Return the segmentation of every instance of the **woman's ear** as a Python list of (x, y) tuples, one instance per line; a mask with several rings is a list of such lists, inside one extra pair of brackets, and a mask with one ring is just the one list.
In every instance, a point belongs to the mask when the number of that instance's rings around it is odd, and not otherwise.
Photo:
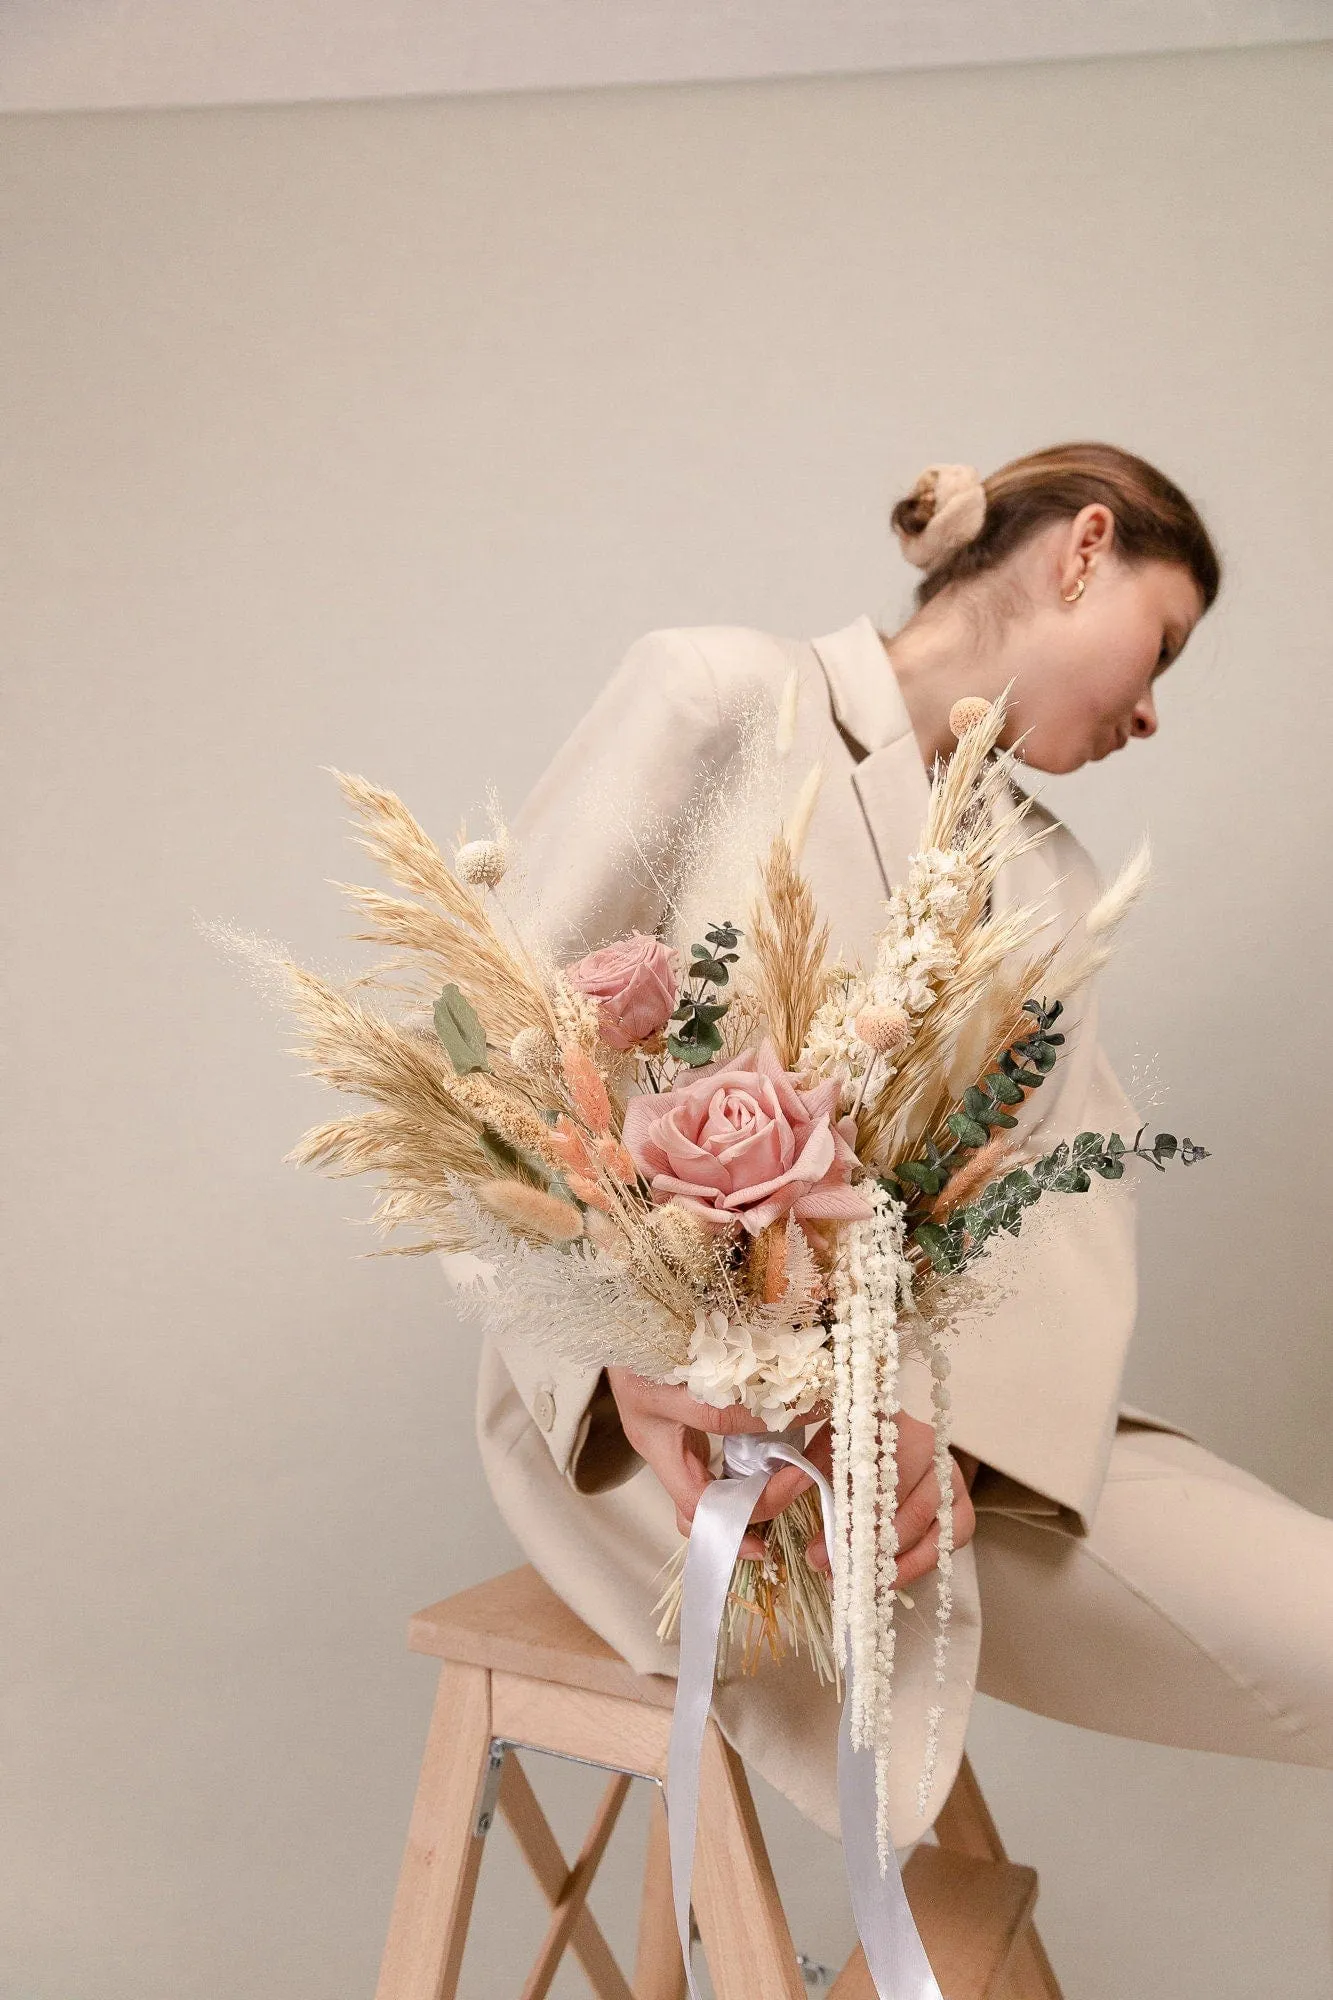
[(1108, 555), (1114, 545), (1116, 529), (1115, 517), (1110, 507), (1103, 503), (1089, 503), (1080, 511), (1072, 524), (1073, 554), (1080, 562), (1089, 563), (1096, 557)]
[(1072, 590), (1100, 558), (1107, 556), (1114, 546), (1116, 529), (1115, 518), (1111, 508), (1103, 503), (1097, 502), (1086, 505), (1069, 522), (1063, 539), (1057, 546), (1059, 550), (1059, 588), (1063, 594)]

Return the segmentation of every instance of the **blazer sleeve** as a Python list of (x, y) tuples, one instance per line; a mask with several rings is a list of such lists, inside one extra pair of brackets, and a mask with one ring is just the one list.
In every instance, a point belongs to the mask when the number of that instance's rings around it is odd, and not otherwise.
[[(638, 639), (535, 786), (512, 826), (516, 859), (505, 895), (525, 942), (561, 964), (635, 928), (652, 933), (665, 917), (671, 868), (690, 810), (708, 776), (735, 748), (708, 662), (687, 632), (658, 629)], [(536, 1341), (496, 1340), (502, 1360), (559, 1469), (581, 1493), (607, 1490), (628, 1478), (642, 1462), (624, 1435), (602, 1369), (575, 1367)]]

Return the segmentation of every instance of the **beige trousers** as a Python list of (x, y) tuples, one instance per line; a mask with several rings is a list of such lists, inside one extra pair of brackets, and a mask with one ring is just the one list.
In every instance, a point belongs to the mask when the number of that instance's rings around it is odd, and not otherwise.
[(1053, 1719), (1149, 1742), (1333, 1768), (1333, 1521), (1314, 1514), (1187, 1438), (1122, 1420), (1090, 1531), (1080, 1536), (1066, 1516), (982, 1468), (974, 1496), (978, 1513), (975, 1548), (982, 1609), (978, 1690)]

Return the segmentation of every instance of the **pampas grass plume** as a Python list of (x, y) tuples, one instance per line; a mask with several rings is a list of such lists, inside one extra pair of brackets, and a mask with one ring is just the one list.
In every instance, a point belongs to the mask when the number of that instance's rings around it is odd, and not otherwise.
[(798, 859), (803, 849), (823, 781), (824, 767), (820, 760), (812, 767), (803, 783), (785, 827), (786, 839), (794, 860)]
[(637, 1167), (625, 1145), (608, 1133), (597, 1140), (597, 1154), (605, 1169), (618, 1180), (628, 1185), (633, 1185), (637, 1179)]
[(566, 1169), (590, 1179), (596, 1179), (596, 1168), (584, 1137), (567, 1114), (561, 1113), (554, 1129), (550, 1132), (549, 1143), (551, 1149)]
[(611, 1199), (596, 1183), (570, 1170), (566, 1175), (568, 1185), (577, 1198), (589, 1207), (610, 1214), (613, 1206)]

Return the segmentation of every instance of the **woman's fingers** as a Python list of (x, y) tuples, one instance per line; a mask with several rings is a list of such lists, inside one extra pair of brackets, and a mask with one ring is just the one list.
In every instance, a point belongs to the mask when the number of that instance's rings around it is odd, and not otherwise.
[(896, 1586), (900, 1588), (908, 1586), (934, 1568), (938, 1562), (939, 1544), (939, 1528), (936, 1520), (927, 1532), (908, 1551), (900, 1553), (897, 1567)]
[(752, 1521), (760, 1522), (772, 1519), (785, 1510), (800, 1493), (811, 1487), (813, 1483), (808, 1476), (797, 1468), (788, 1466), (771, 1476), (763, 1490), (751, 1516)]
[[(919, 1544), (928, 1533), (939, 1511), (940, 1493), (936, 1472), (933, 1464), (896, 1511), (895, 1520), (899, 1543), (900, 1559)], [(955, 1546), (960, 1547), (970, 1540), (975, 1526), (975, 1517), (969, 1492), (961, 1469), (951, 1457), (952, 1490)]]
[[(894, 1515), (898, 1538), (898, 1582), (904, 1586), (926, 1574), (938, 1561), (939, 1531), (938, 1525), (939, 1487), (934, 1465), (925, 1472)], [(963, 1471), (952, 1459), (953, 1542), (956, 1549), (965, 1546), (975, 1532), (975, 1513)], [(813, 1569), (823, 1572), (830, 1568), (828, 1546), (823, 1532), (807, 1544), (807, 1559)]]
[(912, 1549), (928, 1532), (937, 1514), (939, 1502), (939, 1485), (933, 1464), (900, 1503), (895, 1513), (894, 1522), (897, 1533), (900, 1562), (904, 1554)]
[(707, 1442), (699, 1433), (692, 1434), (678, 1427), (662, 1424), (646, 1426), (637, 1446), (676, 1506), (678, 1519), (684, 1518), (687, 1532), (700, 1496), (712, 1481), (707, 1458)]
[(758, 1434), (767, 1431), (766, 1423), (740, 1404), (720, 1408), (701, 1402), (690, 1395), (684, 1386), (653, 1383), (642, 1377), (628, 1376), (632, 1391), (632, 1401), (637, 1411), (717, 1435)]

